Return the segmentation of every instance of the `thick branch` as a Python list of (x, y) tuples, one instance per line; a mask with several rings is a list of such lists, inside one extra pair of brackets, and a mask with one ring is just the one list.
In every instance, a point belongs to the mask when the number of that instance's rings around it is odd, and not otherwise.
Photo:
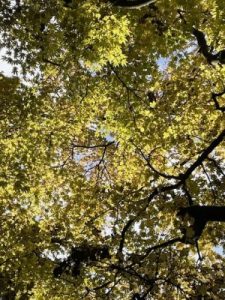
[(218, 97), (223, 96), (225, 93), (225, 88), (222, 92), (218, 93), (212, 93), (212, 100), (214, 101), (215, 107), (216, 109), (222, 111), (220, 112), (225, 112), (225, 106), (220, 107), (222, 106), (220, 106), (218, 101), (217, 98)]
[(217, 61), (221, 63), (221, 64), (225, 64), (225, 50), (222, 50), (214, 54), (212, 53), (211, 52), (206, 40), (205, 35), (203, 32), (195, 28), (193, 28), (192, 32), (193, 34), (196, 38), (200, 49), (199, 49), (200, 51), (207, 60), (207, 61), (210, 65), (213, 61)]
[(225, 128), (216, 139), (212, 141), (212, 142), (202, 153), (193, 164), (189, 167), (185, 173), (180, 175), (181, 180), (184, 182), (184, 180), (186, 180), (198, 166), (200, 166), (202, 163), (208, 156), (223, 140), (225, 136)]
[(119, 252), (123, 253), (122, 252), (125, 240), (125, 235), (127, 231), (133, 223), (135, 220), (136, 219), (130, 219), (124, 227), (121, 234), (121, 238), (119, 248)]
[(194, 218), (196, 220), (205, 220), (206, 222), (211, 221), (221, 222), (225, 222), (225, 206), (193, 206), (189, 207), (186, 207), (181, 209), (180, 212), (181, 215), (187, 214)]
[(200, 49), (201, 54), (202, 53), (209, 63), (210, 63), (215, 59), (214, 55), (210, 53), (209, 48), (209, 46), (207, 44), (204, 33), (197, 29), (193, 28), (193, 34), (196, 38)]
[[(221, 222), (225, 222), (225, 206), (190, 206), (192, 207), (187, 207), (181, 208), (178, 214), (179, 217), (181, 217), (181, 221), (185, 220), (185, 217), (188, 216), (194, 219), (194, 223), (189, 226), (185, 228), (185, 225), (182, 229), (184, 236), (184, 241), (188, 243), (192, 243), (193, 241), (197, 241), (200, 237), (206, 225), (209, 221)], [(188, 228), (192, 230), (188, 234)]]
[(115, 6), (131, 9), (135, 9), (143, 7), (155, 2), (157, 1), (155, 0), (134, 0), (128, 1), (130, 0), (108, 0)]

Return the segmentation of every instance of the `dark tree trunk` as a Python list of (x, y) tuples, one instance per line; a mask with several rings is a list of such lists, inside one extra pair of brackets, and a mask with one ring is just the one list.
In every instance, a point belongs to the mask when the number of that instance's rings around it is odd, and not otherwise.
[(195, 241), (199, 239), (207, 223), (207, 222), (211, 221), (218, 222), (225, 222), (225, 206), (191, 206), (189, 207), (181, 208), (178, 213), (178, 214), (182, 219), (187, 215), (193, 218), (194, 218), (194, 223), (188, 228), (192, 228), (194, 232), (194, 236), (191, 237), (187, 235), (187, 228), (182, 226), (182, 223), (181, 225), (181, 229), (184, 235), (184, 240), (188, 243)]
[(203, 220), (203, 218), (206, 222), (211, 221), (221, 222), (225, 222), (225, 206), (192, 206), (190, 207), (182, 208), (179, 213), (179, 214), (183, 216), (186, 214), (190, 215), (192, 217), (196, 220), (201, 219)]

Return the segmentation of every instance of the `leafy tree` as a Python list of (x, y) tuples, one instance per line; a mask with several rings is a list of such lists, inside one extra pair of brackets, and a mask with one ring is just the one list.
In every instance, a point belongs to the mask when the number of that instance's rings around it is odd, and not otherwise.
[(223, 250), (225, 211), (224, 203), (225, 185), (224, 141), (225, 133), (225, 47), (225, 0), (167, 0), (145, 1), (61, 0), (37, 1), (23, 0), (9, 1), (0, 2), (1, 47), (6, 49), (5, 60), (13, 65), (14, 77), (0, 76), (0, 157), (1, 161), (0, 182), (1, 245), (0, 250), (0, 298), (5, 299), (134, 299), (225, 299), (224, 270), (224, 256), (218, 253), (218, 245)]

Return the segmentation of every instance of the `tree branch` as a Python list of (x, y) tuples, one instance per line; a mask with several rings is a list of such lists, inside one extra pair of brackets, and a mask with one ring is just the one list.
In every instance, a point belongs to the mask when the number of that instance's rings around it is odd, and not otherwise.
[(217, 61), (221, 63), (221, 64), (225, 64), (225, 50), (222, 50), (218, 52), (215, 54), (211, 53), (211, 52), (206, 40), (205, 35), (203, 32), (195, 28), (193, 28), (192, 32), (193, 34), (196, 38), (200, 49), (199, 49), (200, 51), (206, 59), (209, 64), (210, 64), (214, 61)]
[(58, 67), (62, 67), (62, 64), (52, 61), (46, 58), (43, 58), (43, 62), (53, 65)]
[[(121, 239), (119, 247), (119, 252), (122, 253), (123, 248), (125, 241), (125, 237), (127, 232), (130, 228), (132, 225), (147, 208), (152, 200), (161, 193), (170, 191), (179, 188), (182, 184), (183, 186), (185, 182), (197, 167), (201, 165), (204, 160), (208, 158), (208, 156), (223, 140), (225, 136), (225, 128), (211, 143), (202, 153), (192, 165), (187, 169), (185, 173), (179, 175), (180, 181), (174, 184), (164, 186), (155, 188), (151, 194), (146, 198), (147, 202), (144, 208), (140, 209), (136, 216), (132, 218), (127, 222), (122, 231), (121, 235)], [(177, 239), (174, 240), (180, 241), (180, 238)]]
[(207, 223), (211, 221), (218, 222), (225, 222), (225, 206), (203, 206), (196, 205), (194, 206), (188, 207), (184, 207), (180, 209), (177, 215), (181, 218), (181, 222), (184, 221), (186, 216), (188, 216), (194, 219), (194, 223), (190, 225), (184, 225), (182, 229), (184, 235), (183, 236), (183, 242), (193, 244), (193, 242), (197, 242), (201, 235)]
[(225, 112), (225, 106), (220, 107), (222, 106), (220, 106), (218, 101), (217, 98), (218, 97), (223, 96), (225, 93), (225, 88), (222, 92), (218, 93), (212, 93), (212, 100), (214, 101), (215, 107), (216, 109), (222, 111), (220, 112)]
[(217, 169), (221, 175), (225, 176), (225, 174), (222, 168), (219, 164), (215, 159), (211, 157), (207, 157), (207, 160), (213, 163), (213, 164)]
[(135, 9), (143, 7), (155, 2), (157, 1), (155, 0), (130, 0), (132, 1), (126, 0), (109, 0), (114, 6), (123, 7), (121, 8)]
[(81, 145), (72, 143), (72, 147), (75, 148), (83, 148), (87, 149), (102, 148), (106, 148), (111, 145), (115, 143), (114, 141), (110, 142), (106, 143), (108, 144), (104, 144), (90, 145)]
[(158, 249), (168, 247), (166, 246), (170, 246), (178, 242), (182, 242), (183, 244), (184, 240), (184, 239), (180, 237), (179, 237), (172, 239), (168, 241), (162, 243), (148, 248), (146, 251), (146, 253), (141, 257), (141, 261), (142, 260), (148, 256), (151, 252)]
[[(162, 177), (166, 179), (172, 179), (179, 180), (179, 176), (172, 175), (164, 173), (159, 171), (152, 165), (150, 160), (151, 158), (151, 154), (147, 156), (146, 156), (142, 150), (133, 143), (132, 142), (139, 152), (141, 156), (145, 161), (150, 170), (157, 174), (157, 175)], [(155, 150), (154, 148), (153, 151)]]
[(188, 178), (197, 167), (201, 165), (204, 160), (207, 159), (208, 155), (222, 142), (225, 136), (225, 129), (224, 129), (215, 140), (213, 140), (211, 144), (206, 148), (198, 158), (187, 170), (184, 174), (180, 174), (180, 177), (183, 183), (187, 178)]

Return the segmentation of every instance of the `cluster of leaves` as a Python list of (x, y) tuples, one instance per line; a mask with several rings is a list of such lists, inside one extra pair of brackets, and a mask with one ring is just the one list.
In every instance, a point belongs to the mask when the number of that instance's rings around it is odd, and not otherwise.
[[(214, 249), (218, 246), (224, 247), (225, 154), (224, 150), (225, 126), (225, 75), (224, 52), (225, 47), (224, 0), (163, 0), (151, 1), (55, 0), (43, 1), (18, 0), (0, 2), (1, 47), (6, 49), (5, 60), (13, 65), (14, 77), (0, 76), (0, 157), (1, 161), (0, 184), (1, 245), (0, 250), (0, 296), (4, 299), (125, 299), (224, 299), (224, 257)], [(128, 9), (137, 5), (142, 9)]]
[(86, 246), (78, 247), (73, 247), (69, 256), (61, 262), (59, 264), (56, 268), (55, 266), (54, 273), (53, 271), (55, 277), (59, 277), (65, 272), (71, 271), (71, 275), (76, 277), (76, 276), (80, 275), (81, 271), (81, 268), (82, 264), (86, 263), (95, 262), (102, 259), (109, 258), (110, 258), (109, 250), (107, 246), (103, 246), (97, 247), (99, 246), (92, 247), (88, 245), (84, 245)]

